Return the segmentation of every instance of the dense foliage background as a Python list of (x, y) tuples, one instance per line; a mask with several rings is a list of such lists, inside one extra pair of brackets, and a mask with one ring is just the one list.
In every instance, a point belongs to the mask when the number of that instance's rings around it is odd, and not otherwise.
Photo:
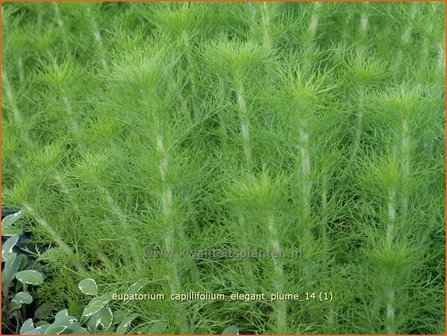
[[(45, 283), (36, 290), (34, 297), (78, 316), (88, 299), (80, 294), (76, 284), (85, 277), (94, 278), (102, 291), (124, 292), (134, 281), (145, 281), (142, 293), (279, 293), (333, 292), (332, 302), (254, 301), (221, 302), (205, 301), (147, 301), (115, 302), (116, 306), (138, 313), (132, 332), (219, 333), (232, 324), (243, 333), (444, 333), (444, 264), (445, 147), (444, 124), (445, 98), (444, 3), (165, 3), (32, 3), (26, 4), (3, 4), (2, 131), (2, 205), (21, 208), (27, 214), (20, 224), (37, 244), (51, 247), (38, 258), (38, 267), (45, 275)], [(199, 251), (218, 248), (238, 250), (300, 250), (300, 257), (283, 259), (151, 258), (150, 251)]]

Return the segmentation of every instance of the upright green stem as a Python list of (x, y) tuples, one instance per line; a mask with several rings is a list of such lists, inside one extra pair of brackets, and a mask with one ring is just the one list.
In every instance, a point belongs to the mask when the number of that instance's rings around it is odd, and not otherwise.
[(445, 42), (441, 43), (439, 43), (438, 47), (438, 51), (437, 64), (439, 69), (442, 70), (444, 67), (445, 69)]
[(168, 251), (173, 251), (173, 242), (175, 238), (175, 233), (172, 219), (173, 205), (173, 194), (172, 190), (167, 182), (166, 176), (168, 168), (168, 159), (164, 143), (162, 134), (158, 134), (156, 138), (156, 145), (157, 151), (160, 156), (159, 167), (159, 172), (162, 183), (162, 193), (161, 198), (162, 212), (165, 225), (167, 229), (168, 234), (165, 239), (165, 245)]
[[(224, 150), (228, 148), (227, 124), (224, 113), (220, 113), (218, 114), (219, 118), (219, 124), (220, 138), (222, 146)], [(223, 80), (219, 79), (218, 91), (219, 93), (218, 97), (219, 97), (221, 106), (225, 106), (225, 95), (226, 89)]]
[(301, 163), (301, 187), (303, 207), (303, 216), (304, 220), (308, 220), (310, 218), (311, 210), (310, 202), (311, 196), (311, 178), (310, 180), (311, 167), (309, 149), (309, 135), (307, 132), (306, 128), (307, 123), (304, 119), (303, 125), (299, 130), (300, 143)]
[(359, 87), (358, 101), (355, 106), (356, 106), (357, 111), (356, 112), (355, 131), (354, 135), (353, 146), (350, 157), (348, 165), (349, 168), (354, 161), (357, 155), (360, 148), (360, 145), (362, 134), (363, 115), (364, 99), (365, 95), (363, 87)]
[[(404, 116), (402, 122), (402, 134), (401, 145), (402, 163), (402, 167), (403, 181), (409, 181), (410, 173), (411, 169), (410, 158), (410, 140), (408, 120), (406, 116)], [(402, 211), (402, 215), (406, 215), (408, 211), (408, 207), (409, 197), (407, 192), (403, 192), (401, 203)]]
[[(247, 276), (247, 278), (249, 282), (246, 284), (250, 291), (256, 292), (255, 291), (255, 277), (253, 271), (252, 265), (249, 258), (244, 258), (243, 266), (244, 268), (244, 272)], [(242, 229), (242, 236), (243, 242), (248, 251), (250, 247), (247, 242), (249, 241), (249, 233), (247, 229), (247, 225), (245, 219), (243, 215), (239, 215), (238, 218), (238, 222), (240, 226)]]
[(21, 124), (23, 119), (22, 116), (21, 112), (18, 107), (13, 91), (13, 89), (10, 83), (5, 69), (2, 69), (3, 85), (5, 90), (5, 94), (8, 102), (11, 108), (13, 118), (16, 123)]
[(244, 90), (241, 73), (237, 73), (235, 79), (237, 100), (239, 115), (241, 133), (242, 141), (243, 145), (244, 155), (246, 166), (249, 170), (252, 168), (252, 159), (250, 143), (250, 122), (249, 122), (247, 106), (244, 94)]
[(87, 7), (87, 14), (89, 18), (91, 28), (91, 32), (93, 36), (98, 53), (99, 53), (101, 65), (102, 65), (103, 69), (107, 69), (107, 63), (105, 55), (105, 50), (101, 34), (92, 12), (91, 11), (90, 7)]
[[(397, 189), (395, 185), (393, 185), (388, 188), (387, 199), (387, 216), (386, 233), (385, 237), (387, 246), (391, 246), (396, 243), (395, 238), (397, 211), (398, 211), (397, 206)], [(392, 288), (387, 288), (385, 297), (386, 305), (385, 328), (388, 334), (393, 334), (396, 332), (395, 327), (395, 290)]]
[(67, 96), (67, 95), (64, 94), (62, 98), (63, 101), (65, 105), (65, 111), (69, 117), (71, 121), (71, 123), (72, 129), (75, 134), (79, 132), (79, 124), (76, 117), (73, 114), (73, 109), (71, 104)]
[(312, 4), (313, 7), (311, 17), (308, 25), (309, 41), (311, 42), (313, 41), (318, 30), (319, 25), (320, 21), (320, 16), (321, 2), (316, 2)]
[(363, 3), (363, 8), (364, 7), (361, 13), (359, 27), (360, 36), (361, 42), (358, 48), (358, 50), (359, 54), (363, 57), (366, 51), (366, 44), (367, 32), (369, 25), (368, 4), (368, 2), (364, 2), (366, 3)]
[(351, 37), (351, 30), (349, 29), (351, 25), (351, 22), (353, 17), (353, 13), (352, 11), (348, 11), (348, 13), (346, 13), (346, 17), (344, 21), (345, 25), (344, 24), (345, 29), (341, 32), (341, 36), (340, 40), (343, 41), (344, 45)]
[[(18, 104), (14, 90), (11, 84), (7, 75), (6, 69), (2, 69), (2, 74), (3, 86), (5, 91), (6, 99), (10, 107), (12, 113), (12, 117), (14, 121), (16, 129), (20, 129), (23, 123), (23, 116), (21, 111), (18, 106)], [(28, 132), (22, 132), (21, 136), (28, 147), (32, 147), (33, 143)], [(18, 166), (21, 164), (17, 161)]]
[(309, 72), (314, 62), (314, 58), (313, 54), (315, 49), (313, 45), (320, 23), (321, 2), (316, 2), (311, 4), (312, 8), (312, 13), (308, 24), (307, 31), (307, 35), (305, 36), (304, 47), (303, 64), (302, 68), (305, 73)]
[(19, 80), (20, 84), (23, 84), (25, 80), (25, 71), (22, 57), (19, 57), (18, 60), (18, 68)]
[[(173, 205), (173, 194), (172, 190), (167, 182), (166, 175), (168, 168), (168, 160), (164, 144), (163, 137), (160, 133), (156, 138), (156, 149), (160, 156), (159, 167), (159, 172), (162, 184), (162, 191), (161, 198), (162, 212), (164, 224), (167, 230), (167, 234), (165, 237), (165, 247), (168, 252), (169, 253), (173, 252), (173, 249), (175, 237), (175, 232), (172, 219)], [(178, 279), (177, 270), (174, 268), (173, 273), (174, 282), (172, 284), (173, 290), (177, 290), (179, 282)]]
[(302, 229), (302, 236), (299, 238), (302, 246), (302, 253), (303, 257), (306, 261), (303, 264), (303, 272), (307, 278), (311, 281), (312, 275), (312, 267), (311, 263), (312, 255), (313, 235), (311, 229), (311, 195), (312, 191), (311, 170), (311, 158), (309, 144), (309, 136), (307, 116), (303, 116), (298, 127), (297, 134), (298, 138), (299, 148), (297, 172), (299, 184), (298, 188), (300, 197), (300, 210), (299, 219)]
[[(162, 187), (161, 200), (163, 221), (166, 232), (164, 243), (166, 252), (170, 255), (175, 255), (176, 234), (175, 225), (173, 218), (173, 190), (167, 180), (168, 164), (168, 153), (165, 146), (163, 134), (160, 131), (155, 138), (157, 152), (160, 158), (158, 166)], [(171, 293), (180, 293), (181, 289), (181, 285), (177, 267), (177, 261), (175, 257), (172, 262), (169, 264), (170, 270), (168, 278), (170, 290)], [(185, 333), (188, 329), (188, 325), (183, 307), (176, 306), (177, 313), (180, 315), (177, 321), (177, 325), (182, 333)]]
[(266, 2), (263, 2), (262, 7), (262, 14), (263, 34), (263, 44), (265, 48), (269, 50), (272, 49), (272, 41), (270, 35), (271, 24), (271, 20), (268, 6)]
[(413, 26), (414, 19), (416, 18), (417, 12), (418, 7), (416, 2), (411, 3), (411, 11), (410, 16), (411, 20), (408, 21), (408, 25), (405, 27), (400, 41), (402, 45), (398, 49), (396, 57), (394, 59), (392, 66), (393, 73), (401, 76), (400, 68), (401, 68), (404, 55), (404, 51), (406, 47), (410, 42), (412, 38)]
[(56, 22), (60, 29), (61, 33), (63, 36), (63, 44), (67, 55), (69, 55), (70, 51), (69, 44), (68, 45), (69, 40), (66, 28), (60, 12), (59, 6), (58, 4), (53, 2), (53, 7), (55, 12), (55, 16)]
[[(275, 313), (277, 324), (277, 333), (287, 333), (287, 306), (286, 301), (280, 301), (275, 303), (276, 308)], [(267, 230), (269, 234), (271, 249), (272, 247), (272, 251), (280, 252), (281, 248), (278, 236), (275, 220), (274, 213), (269, 213), (266, 219), (267, 221)], [(276, 258), (272, 258), (274, 273), (274, 281), (273, 285), (277, 292), (282, 293), (284, 290), (284, 271), (283, 267), (280, 263)]]
[[(322, 179), (322, 183), (321, 190), (322, 188), (321, 195), (321, 213), (325, 218), (328, 212), (328, 177), (325, 173)], [(322, 227), (322, 231), (323, 241), (327, 241), (327, 226), (325, 222)]]
[(183, 45), (185, 50), (186, 58), (186, 62), (188, 77), (189, 81), (191, 85), (191, 95), (192, 97), (191, 102), (192, 106), (191, 115), (191, 119), (194, 121), (197, 115), (198, 111), (195, 101), (194, 101), (197, 96), (197, 87), (194, 69), (192, 67), (193, 63), (193, 59), (191, 49), (192, 47), (190, 42), (190, 38), (187, 32), (183, 31), (181, 36)]
[(387, 301), (386, 308), (386, 332), (391, 335), (396, 334), (395, 321), (395, 291), (392, 289), (388, 289), (387, 293), (386, 294)]
[(387, 207), (388, 221), (386, 229), (386, 240), (389, 245), (393, 243), (395, 227), (396, 215), (397, 208), (396, 205), (396, 188), (394, 187), (390, 187), (388, 191), (387, 203)]

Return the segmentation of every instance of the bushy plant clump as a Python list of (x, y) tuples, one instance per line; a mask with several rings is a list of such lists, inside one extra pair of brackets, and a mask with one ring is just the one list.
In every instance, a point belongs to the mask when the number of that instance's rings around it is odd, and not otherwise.
[[(125, 293), (134, 282), (144, 283), (141, 293), (159, 293), (168, 297), (173, 293), (298, 293), (305, 301), (233, 300), (145, 300), (113, 303), (115, 307), (138, 314), (131, 331), (146, 333), (343, 333), (444, 333), (444, 313), (445, 95), (444, 3), (105, 3), (18, 3), (3, 5), (2, 130), (2, 204), (21, 209), (26, 217), (17, 223), (38, 244), (52, 246), (37, 258), (46, 279), (33, 293), (34, 300), (51, 303), (77, 317), (88, 302), (76, 286), (84, 278), (94, 278), (103, 293)], [(300, 252), (290, 258), (189, 258), (167, 257), (187, 251), (208, 251), (213, 249)], [(320, 302), (318, 293), (331, 293), (332, 299)], [(165, 257), (153, 257), (153, 251), (163, 252)]]

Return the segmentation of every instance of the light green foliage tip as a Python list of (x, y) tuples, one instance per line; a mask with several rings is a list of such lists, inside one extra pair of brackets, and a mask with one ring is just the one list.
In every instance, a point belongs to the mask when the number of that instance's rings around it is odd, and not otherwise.
[[(8, 218), (4, 223), (9, 239), (3, 244), (4, 278), (9, 312), (17, 312), (25, 303), (49, 303), (82, 319), (61, 314), (42, 325), (24, 320), (21, 332), (103, 332), (218, 334), (442, 334), (445, 330), (444, 282), (445, 134), (445, 4), (433, 2), (365, 3), (6, 3), (2, 5), (3, 48), (2, 85), (2, 205), (23, 210), (24, 218)], [(170, 294), (197, 293), (296, 294), (304, 301), (282, 300), (184, 300), (170, 300)], [(17, 252), (21, 229), (29, 233), (31, 244), (50, 248), (38, 255), (37, 274)], [(202, 253), (211, 250), (284, 252), (286, 257), (209, 257)], [(160, 294), (165, 300), (136, 299), (147, 294)], [(202, 252), (201, 257), (177, 257), (190, 251)], [(113, 294), (131, 294), (133, 299), (113, 299)]]

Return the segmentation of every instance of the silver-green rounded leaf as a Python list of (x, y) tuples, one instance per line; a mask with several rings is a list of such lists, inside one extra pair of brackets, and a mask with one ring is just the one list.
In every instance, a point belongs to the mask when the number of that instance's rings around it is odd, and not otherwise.
[(9, 228), (24, 215), (24, 213), (23, 211), (19, 211), (19, 212), (14, 213), (5, 217), (2, 221), (2, 226), (3, 230), (7, 228)]
[(34, 321), (30, 318), (23, 323), (23, 324), (20, 329), (20, 335), (27, 334), (35, 328), (33, 322)]
[(6, 259), (9, 255), (13, 253), (13, 249), (14, 247), (17, 243), (19, 239), (19, 235), (14, 235), (5, 241), (2, 245), (2, 261), (6, 261)]
[(89, 317), (94, 314), (98, 312), (107, 305), (110, 301), (112, 297), (113, 293), (106, 293), (99, 297), (97, 297), (91, 300), (88, 305), (84, 308), (82, 315), (82, 316), (87, 317)]
[(104, 307), (99, 313), (98, 311), (99, 317), (99, 322), (103, 327), (105, 329), (109, 328), (112, 324), (113, 320), (113, 314), (110, 308), (108, 307)]
[(16, 273), (16, 279), (20, 281), (22, 284), (39, 285), (43, 283), (43, 277), (41, 273), (37, 271), (33, 270), (27, 270)]
[(88, 330), (93, 333), (96, 332), (100, 323), (99, 314), (99, 312), (93, 314), (88, 321), (87, 326)]
[(132, 315), (125, 317), (117, 328), (116, 333), (119, 334), (125, 334), (128, 328), (131, 324), (134, 319), (139, 315), (136, 314), (130, 314)]
[(81, 291), (83, 293), (87, 295), (97, 296), (98, 294), (98, 290), (97, 285), (94, 279), (88, 278), (87, 279), (83, 279), (83, 280), (79, 282), (78, 287)]
[(20, 292), (16, 294), (12, 300), (12, 301), (17, 303), (20, 304), (29, 304), (33, 302), (33, 299), (31, 295), (27, 292)]
[(11, 302), (9, 306), (9, 311), (11, 312), (15, 310), (17, 310), (21, 308), (22, 308), (22, 304), (16, 302), (12, 300), (11, 301)]
[(126, 292), (126, 294), (138, 294), (140, 290), (144, 287), (144, 282), (140, 281), (133, 283), (128, 289)]

